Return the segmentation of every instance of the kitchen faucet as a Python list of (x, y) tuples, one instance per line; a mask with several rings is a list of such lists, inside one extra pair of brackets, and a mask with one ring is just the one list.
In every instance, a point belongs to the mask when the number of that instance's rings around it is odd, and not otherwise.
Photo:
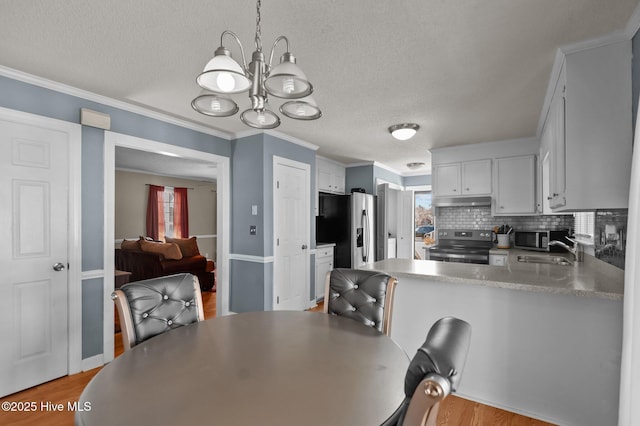
[(576, 240), (565, 236), (565, 239), (573, 243), (574, 246), (572, 247), (561, 241), (555, 240), (549, 242), (548, 245), (556, 245), (560, 246), (564, 248), (569, 252), (573, 254), (575, 262), (582, 262), (584, 255), (584, 249), (582, 244)]

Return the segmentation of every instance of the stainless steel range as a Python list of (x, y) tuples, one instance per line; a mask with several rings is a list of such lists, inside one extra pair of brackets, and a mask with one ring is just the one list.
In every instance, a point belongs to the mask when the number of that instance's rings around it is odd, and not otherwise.
[(485, 264), (489, 264), (489, 252), (493, 244), (492, 230), (466, 230), (444, 229), (437, 232), (438, 242), (436, 246), (430, 247), (428, 251), (430, 260), (449, 262)]

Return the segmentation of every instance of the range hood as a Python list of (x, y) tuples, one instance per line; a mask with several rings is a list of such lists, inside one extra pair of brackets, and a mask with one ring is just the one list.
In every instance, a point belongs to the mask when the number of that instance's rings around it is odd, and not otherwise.
[(491, 206), (492, 198), (489, 196), (482, 197), (434, 197), (432, 200), (432, 205), (436, 207), (447, 207), (470, 206)]

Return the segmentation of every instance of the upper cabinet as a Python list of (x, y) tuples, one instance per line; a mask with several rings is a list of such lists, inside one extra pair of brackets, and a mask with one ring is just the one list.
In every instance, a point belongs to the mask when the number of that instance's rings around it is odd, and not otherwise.
[(491, 159), (477, 160), (435, 165), (433, 169), (434, 183), (433, 191), (435, 196), (455, 196), (490, 195), (492, 191)]
[(461, 186), (461, 167), (460, 163), (454, 163), (450, 164), (435, 165), (433, 171), (433, 192), (435, 196), (457, 196), (461, 195), (460, 184)]
[(337, 194), (345, 194), (345, 167), (318, 157), (316, 158), (317, 176), (317, 186), (319, 192), (323, 192)]
[(485, 160), (467, 161), (461, 163), (462, 171), (462, 186), (461, 184), (462, 195), (490, 195), (492, 191), (492, 173), (491, 162), (490, 158)]
[(493, 216), (505, 215), (533, 215), (539, 213), (539, 207), (536, 194), (536, 155), (527, 155), (525, 156), (499, 158), (495, 160), (495, 174), (496, 186)]
[(553, 94), (549, 103), (542, 135), (540, 153), (542, 164), (543, 205), (552, 212), (628, 208), (632, 145), (631, 84), (631, 42), (626, 40), (599, 47), (577, 51), (564, 56), (557, 79), (552, 82)]

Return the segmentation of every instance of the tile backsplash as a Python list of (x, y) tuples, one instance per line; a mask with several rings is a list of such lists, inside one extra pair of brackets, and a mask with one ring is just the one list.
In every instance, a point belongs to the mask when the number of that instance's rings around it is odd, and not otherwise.
[[(491, 216), (491, 207), (439, 207), (435, 209), (436, 227), (442, 229), (475, 229), (490, 230), (495, 226), (507, 224), (517, 230), (528, 230), (547, 229), (551, 230), (564, 229), (574, 229), (574, 218), (573, 214), (559, 215), (529, 216)], [(626, 241), (626, 230), (628, 210), (622, 208), (621, 210), (601, 211), (595, 211), (594, 236), (594, 246), (585, 248), (586, 252), (598, 258), (619, 268), (624, 269)]]
[(574, 220), (573, 215), (518, 216), (491, 216), (491, 207), (438, 207), (436, 210), (436, 226), (441, 229), (484, 229), (489, 230), (496, 226), (507, 224), (516, 230), (559, 229), (573, 228), (574, 224)]

